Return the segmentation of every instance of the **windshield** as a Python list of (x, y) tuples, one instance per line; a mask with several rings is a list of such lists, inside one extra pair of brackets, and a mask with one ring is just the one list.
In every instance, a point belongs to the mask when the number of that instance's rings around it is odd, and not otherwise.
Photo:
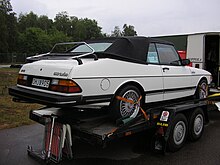
[(82, 42), (71, 42), (69, 43), (59, 43), (54, 46), (50, 53), (81, 53), (89, 53), (93, 51), (92, 49), (94, 49), (94, 52), (104, 52), (107, 48), (111, 46), (113, 44), (110, 42), (105, 42), (91, 43), (87, 44)]
[[(92, 43), (87, 45), (90, 45), (89, 46), (93, 48), (95, 52), (103, 52), (113, 43)], [(91, 50), (88, 46), (84, 44), (80, 45), (71, 50), (70, 52), (80, 53), (84, 53), (91, 52)]]

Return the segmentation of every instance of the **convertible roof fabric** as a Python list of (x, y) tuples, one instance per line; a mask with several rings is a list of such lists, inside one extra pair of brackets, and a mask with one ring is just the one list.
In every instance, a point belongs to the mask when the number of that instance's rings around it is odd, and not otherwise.
[(154, 39), (149, 37), (145, 37), (133, 36), (131, 37), (124, 37), (112, 38), (108, 38), (102, 39), (98, 41), (96, 39), (96, 42), (112, 42), (112, 45), (103, 52), (102, 54), (106, 56), (106, 57), (113, 58), (121, 60), (126, 60), (134, 62), (142, 63), (146, 61), (146, 55), (148, 51), (148, 47), (149, 43), (159, 43), (173, 45), (172, 43), (165, 41)]

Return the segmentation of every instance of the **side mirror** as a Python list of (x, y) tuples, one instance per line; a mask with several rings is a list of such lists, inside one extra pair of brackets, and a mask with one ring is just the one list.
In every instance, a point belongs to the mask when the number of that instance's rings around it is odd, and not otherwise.
[(185, 66), (190, 64), (190, 60), (188, 59), (182, 59), (182, 65)]

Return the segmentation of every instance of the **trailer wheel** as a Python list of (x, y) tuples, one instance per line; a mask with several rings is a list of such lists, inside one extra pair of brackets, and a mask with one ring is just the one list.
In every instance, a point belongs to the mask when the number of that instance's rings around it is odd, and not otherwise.
[(187, 134), (188, 125), (186, 117), (182, 114), (180, 113), (176, 115), (171, 126), (171, 130), (169, 138), (167, 143), (169, 151), (174, 152), (180, 149), (184, 144), (186, 140)]
[(195, 109), (190, 115), (189, 118), (189, 138), (191, 141), (195, 141), (199, 139), (202, 135), (204, 130), (204, 114), (202, 109), (200, 108)]
[[(124, 117), (129, 117), (134, 112), (135, 108), (134, 104), (133, 104), (119, 100), (115, 98), (114, 99), (111, 105), (110, 110), (111, 115), (113, 119), (116, 119)], [(124, 87), (116, 93), (117, 96), (121, 96), (122, 97), (131, 100), (135, 102), (138, 101), (138, 100), (141, 95), (141, 93), (138, 88), (132, 85), (128, 85)]]
[(197, 87), (195, 96), (196, 96), (197, 99), (202, 99), (207, 98), (208, 94), (208, 85), (206, 80), (204, 79), (200, 81)]

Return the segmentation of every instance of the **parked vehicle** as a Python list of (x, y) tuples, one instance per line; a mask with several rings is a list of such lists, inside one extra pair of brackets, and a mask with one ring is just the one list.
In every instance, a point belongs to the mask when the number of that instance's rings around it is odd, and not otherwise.
[(9, 89), (9, 93), (19, 99), (29, 101), (56, 106), (73, 106), (89, 104), (102, 103), (102, 106), (109, 106), (112, 117), (117, 118), (130, 116), (133, 112), (135, 108), (133, 104), (119, 100), (115, 96), (119, 96), (137, 102), (140, 96), (143, 96), (141, 104), (157, 102), (182, 98), (192, 96), (199, 98), (205, 98), (208, 93), (208, 85), (211, 81), (211, 74), (207, 71), (186, 66), (191, 62), (187, 59), (181, 59), (175, 49), (173, 44), (168, 42), (145, 37), (121, 37), (119, 38), (109, 38), (89, 42), (76, 42), (74, 47), (70, 48), (64, 55), (68, 55), (69, 59), (60, 59), (56, 58), (56, 53), (52, 55), (55, 57), (45, 60), (41, 60), (23, 65), (18, 76), (17, 86)]

